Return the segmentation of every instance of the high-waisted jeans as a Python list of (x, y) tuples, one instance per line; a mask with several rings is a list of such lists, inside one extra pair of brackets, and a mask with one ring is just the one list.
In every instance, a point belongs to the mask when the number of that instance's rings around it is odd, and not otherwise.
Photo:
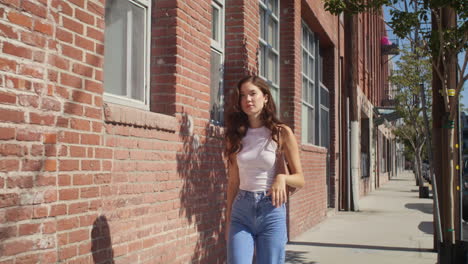
[(245, 264), (252, 263), (255, 247), (256, 264), (279, 264), (285, 262), (285, 247), (287, 240), (286, 217), (286, 209), (285, 204), (277, 208), (272, 205), (271, 196), (265, 196), (266, 192), (252, 192), (240, 190), (233, 201), (228, 244), (228, 264)]

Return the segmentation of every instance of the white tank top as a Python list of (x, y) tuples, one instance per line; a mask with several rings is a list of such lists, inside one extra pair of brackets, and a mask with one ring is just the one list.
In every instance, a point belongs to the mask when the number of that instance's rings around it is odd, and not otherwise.
[(267, 191), (271, 186), (276, 172), (276, 168), (275, 164), (276, 160), (276, 155), (277, 143), (271, 139), (271, 131), (265, 127), (258, 128), (248, 128), (246, 135), (242, 140), (243, 149), (237, 154), (237, 162), (239, 170), (240, 185), (239, 188), (243, 190), (255, 192), (260, 191)]

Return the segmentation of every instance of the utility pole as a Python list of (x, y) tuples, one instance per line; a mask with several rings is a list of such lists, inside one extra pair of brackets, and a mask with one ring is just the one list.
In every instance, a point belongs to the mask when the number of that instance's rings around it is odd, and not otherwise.
[(349, 118), (351, 125), (351, 132), (348, 140), (352, 141), (348, 145), (350, 146), (350, 157), (351, 162), (349, 170), (351, 170), (351, 175), (349, 184), (353, 187), (351, 189), (352, 195), (352, 210), (357, 211), (359, 210), (358, 200), (359, 194), (359, 182), (356, 180), (359, 179), (358, 175), (359, 167), (355, 167), (359, 165), (358, 155), (359, 149), (358, 138), (356, 143), (356, 137), (358, 137), (359, 129), (358, 113), (357, 86), (357, 64), (358, 58), (357, 54), (358, 50), (356, 46), (357, 42), (357, 15), (345, 13), (345, 40), (350, 42), (345, 44), (345, 54), (347, 69), (346, 79), (347, 87), (347, 93), (350, 98), (349, 110), (350, 112)]

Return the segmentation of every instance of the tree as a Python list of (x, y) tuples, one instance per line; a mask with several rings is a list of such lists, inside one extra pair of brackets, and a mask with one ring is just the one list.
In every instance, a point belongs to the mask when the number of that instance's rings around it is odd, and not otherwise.
[[(421, 92), (425, 93), (426, 98), (430, 98), (429, 90), (430, 86), (429, 82), (432, 78), (430, 58), (424, 57), (421, 58), (416, 50), (405, 47), (399, 61), (396, 62), (396, 67), (389, 79), (391, 84), (396, 87), (396, 111), (402, 118), (402, 122), (395, 128), (394, 132), (401, 142), (405, 143), (406, 146), (411, 149), (415, 156), (415, 169), (418, 184), (420, 188), (420, 197), (422, 197), (422, 189), (424, 185), (422, 174), (422, 161), (423, 151), (426, 144), (430, 143), (429, 135), (425, 132), (425, 122), (423, 114), (424, 106), (421, 102), (420, 98)], [(430, 105), (431, 100), (428, 102)]]
[[(440, 215), (442, 228), (437, 225), (437, 235), (441, 244), (439, 250), (440, 263), (452, 263), (452, 257), (455, 253), (455, 203), (454, 192), (456, 185), (454, 180), (459, 159), (455, 144), (456, 130), (460, 90), (468, 79), (468, 60), (468, 1), (464, 0), (325, 0), (325, 9), (333, 14), (337, 15), (343, 12), (347, 14), (355, 14), (367, 11), (371, 12), (380, 11), (383, 5), (389, 7), (391, 16), (388, 24), (397, 36), (411, 41), (411, 34), (420, 35), (424, 54), (431, 57), (433, 73), (432, 85), (433, 93), (433, 125), (432, 132), (435, 164), (434, 173), (435, 177), (434, 184), (439, 180), (441, 188), (436, 188), (435, 198), (440, 197), (440, 213), (438, 209), (438, 202), (435, 201), (437, 220)], [(457, 54), (463, 54), (462, 58), (458, 64)]]

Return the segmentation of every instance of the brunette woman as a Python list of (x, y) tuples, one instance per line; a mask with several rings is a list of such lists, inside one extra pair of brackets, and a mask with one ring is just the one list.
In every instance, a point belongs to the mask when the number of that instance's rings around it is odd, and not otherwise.
[[(228, 264), (241, 264), (252, 263), (255, 250), (256, 264), (268, 264), (285, 263), (285, 246), (287, 241), (286, 212), (287, 186), (300, 188), (305, 184), (301, 166), (298, 147), (295, 136), (290, 128), (281, 122), (276, 116), (276, 107), (271, 95), (268, 84), (257, 76), (248, 76), (239, 81), (231, 100), (231, 106), (226, 119), (226, 155), (228, 159), (228, 185), (226, 218), (228, 253)], [(282, 161), (277, 159), (279, 153), (283, 153), (291, 174), (277, 173), (277, 163)]]

